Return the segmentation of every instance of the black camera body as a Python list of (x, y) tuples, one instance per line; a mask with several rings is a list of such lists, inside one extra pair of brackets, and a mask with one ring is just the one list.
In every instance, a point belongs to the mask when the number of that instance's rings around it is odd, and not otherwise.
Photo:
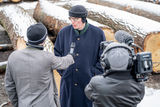
[[(114, 48), (124, 48), (130, 51), (129, 53), (131, 54), (130, 57), (131, 55), (131, 59), (132, 61), (128, 63), (131, 65), (129, 65), (131, 69), (130, 70), (133, 75), (133, 76), (137, 82), (147, 81), (148, 80), (148, 76), (152, 71), (152, 59), (151, 52), (139, 52), (136, 54), (134, 50), (135, 49), (123, 43), (119, 43), (119, 45), (112, 46), (111, 48), (108, 48), (108, 45), (114, 43), (113, 41), (103, 41), (102, 43), (101, 41), (100, 47), (103, 51), (102, 55), (101, 56), (101, 65), (104, 66), (110, 65), (106, 63), (108, 63), (108, 61), (104, 61), (104, 58), (102, 61), (102, 57), (103, 59), (106, 53), (107, 55), (108, 50), (110, 50)], [(106, 67), (102, 67), (104, 68)]]
[(134, 71), (136, 78), (137, 81), (139, 82), (143, 81), (147, 81), (148, 79), (148, 73), (149, 75), (152, 71), (152, 65), (153, 67), (152, 63), (152, 59), (151, 52), (140, 52), (136, 54), (136, 59), (134, 61)]

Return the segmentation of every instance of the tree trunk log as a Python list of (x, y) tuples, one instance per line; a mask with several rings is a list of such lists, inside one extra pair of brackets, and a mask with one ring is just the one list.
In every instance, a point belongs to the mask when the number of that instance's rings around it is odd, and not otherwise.
[[(107, 25), (115, 30), (115, 31), (120, 30), (124, 30), (128, 32), (133, 35), (134, 39), (135, 39), (135, 43), (144, 48), (145, 51), (149, 51), (152, 53), (153, 63), (158, 62), (160, 62), (160, 58), (156, 56), (160, 56), (160, 52), (156, 52), (160, 50), (160, 45), (158, 44), (160, 40), (155, 38), (157, 38), (160, 37), (160, 23), (157, 22), (140, 16), (134, 15), (130, 13), (123, 11), (98, 5), (90, 3), (84, 2), (83, 3), (75, 2), (71, 1), (73, 2), (67, 2), (62, 4), (64, 7), (69, 9), (70, 8), (74, 5), (80, 4), (85, 6), (89, 12), (89, 13), (88, 17), (93, 19), (99, 22)], [(160, 64), (156, 65), (154, 64), (153, 67), (154, 72), (160, 72)], [(147, 38), (148, 36), (148, 40)], [(122, 14), (119, 14), (120, 13)], [(150, 36), (151, 35), (153, 36)], [(155, 67), (156, 66), (156, 69)]]
[[(61, 29), (65, 26), (69, 25), (70, 24), (71, 24), (70, 20), (68, 18), (68, 10), (65, 9), (56, 5), (55, 4), (50, 2), (46, 0), (41, 0), (37, 5), (34, 12), (34, 18), (38, 21), (40, 21), (46, 25), (46, 26), (54, 37), (56, 38), (57, 35), (60, 30)], [(109, 27), (105, 25), (99, 23), (92, 20), (88, 19), (88, 22), (102, 29), (107, 37), (106, 39), (108, 40), (113, 39), (114, 39), (114, 38), (113, 34), (114, 36), (113, 30)], [(50, 10), (54, 10), (54, 12), (50, 12)]]
[[(7, 6), (3, 7), (3, 8), (0, 12), (0, 21), (3, 27), (4, 27), (8, 34), (13, 45), (13, 47), (15, 50), (18, 49), (24, 49), (26, 47), (26, 43), (27, 39), (26, 34), (27, 29), (30, 25), (38, 23), (24, 10), (25, 9), (18, 7), (20, 6), (11, 5), (9, 6)], [(53, 45), (51, 41), (47, 38), (45, 42), (45, 50), (51, 52), (53, 52)]]
[(121, 10), (122, 10), (138, 15), (143, 16), (150, 19), (160, 22), (160, 6), (152, 3), (149, 3), (141, 1), (127, 0), (86, 0), (89, 2), (98, 4), (114, 8)]
[(144, 50), (147, 51), (152, 52), (153, 67), (154, 72), (159, 73), (160, 73), (160, 33), (151, 33), (153, 34), (148, 34), (144, 40), (143, 44), (144, 42)]
[(6, 69), (7, 61), (3, 61), (5, 62), (0, 62), (0, 73), (3, 73)]
[(11, 44), (0, 44), (0, 51), (4, 51), (11, 50), (13, 49), (13, 45)]
[[(136, 43), (143, 47), (143, 40), (146, 36), (148, 34), (156, 32), (160, 32), (160, 23), (157, 22), (140, 16), (134, 15), (130, 13), (123, 11), (107, 7), (94, 4), (85, 2), (77, 2), (71, 1), (73, 2), (67, 2), (61, 5), (65, 6), (64, 7), (69, 9), (74, 5), (80, 4), (85, 6), (87, 9), (89, 13), (88, 17), (94, 20), (95, 20), (100, 23), (107, 25), (116, 31), (120, 30), (124, 30), (128, 32), (134, 36), (135, 40)], [(152, 23), (152, 27), (151, 25)]]
[(26, 34), (27, 28), (31, 25), (36, 23), (36, 21), (27, 14), (29, 13), (26, 13), (23, 9), (19, 7), (14, 5), (9, 5), (11, 6), (7, 6), (3, 7), (3, 8), (0, 12), (0, 21), (3, 27), (4, 27), (8, 34), (13, 45), (13, 48), (16, 49), (17, 49), (17, 45), (21, 46), (19, 45), (21, 44), (17, 44), (18, 37), (19, 38), (25, 38), (23, 39), (27, 40), (26, 38)]

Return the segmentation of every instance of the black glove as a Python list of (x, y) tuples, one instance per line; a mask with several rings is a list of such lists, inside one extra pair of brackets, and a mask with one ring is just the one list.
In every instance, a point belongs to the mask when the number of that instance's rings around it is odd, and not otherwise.
[(74, 58), (75, 54), (74, 51), (75, 46), (75, 42), (72, 42), (70, 48), (70, 50), (69, 54), (71, 54)]

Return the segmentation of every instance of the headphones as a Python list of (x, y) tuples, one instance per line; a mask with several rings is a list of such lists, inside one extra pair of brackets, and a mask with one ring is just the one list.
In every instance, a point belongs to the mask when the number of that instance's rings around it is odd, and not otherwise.
[(127, 70), (130, 70), (132, 67), (134, 62), (133, 61), (133, 53), (134, 49), (133, 51), (132, 48), (128, 46), (127, 45), (122, 43), (113, 42), (107, 43), (109, 42), (103, 42), (101, 45), (105, 46), (106, 43), (108, 45), (104, 48), (103, 46), (103, 52), (101, 56), (100, 61), (101, 65), (104, 70), (111, 70), (109, 61), (108, 60), (107, 53), (113, 49), (118, 48), (125, 48), (123, 49), (128, 50), (130, 58), (129, 59), (127, 67)]

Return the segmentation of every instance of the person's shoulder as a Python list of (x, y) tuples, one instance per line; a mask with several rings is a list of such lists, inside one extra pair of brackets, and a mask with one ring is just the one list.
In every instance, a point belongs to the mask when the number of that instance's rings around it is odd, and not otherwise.
[(89, 27), (92, 29), (97, 31), (97, 30), (102, 33), (104, 31), (98, 27), (91, 24), (89, 24)]
[(70, 30), (72, 27), (72, 25), (70, 25), (63, 27), (60, 31), (60, 32), (64, 32)]
[(22, 50), (16, 50), (14, 51), (9, 55), (8, 60), (13, 59), (11, 58), (19, 57), (21, 53), (21, 51), (24, 51)]
[(89, 28), (93, 34), (101, 36), (104, 36), (104, 34), (103, 30), (98, 27), (95, 26), (91, 24), (89, 24)]
[(105, 39), (105, 35), (102, 29), (99, 28), (91, 24), (89, 24), (89, 28), (93, 35), (91, 35), (97, 38), (98, 36), (99, 39), (104, 41)]
[(103, 79), (105, 79), (103, 75), (97, 75), (93, 77), (92, 76), (90, 83), (91, 81), (91, 84), (101, 83)]

